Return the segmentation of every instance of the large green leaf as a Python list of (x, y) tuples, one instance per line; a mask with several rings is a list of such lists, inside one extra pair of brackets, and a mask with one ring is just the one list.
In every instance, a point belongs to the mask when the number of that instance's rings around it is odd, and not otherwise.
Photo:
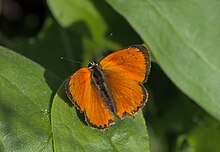
[(193, 99), (208, 112), (219, 120), (220, 120), (220, 92), (219, 94), (220, 86), (220, 54), (219, 47), (220, 41), (219, 37), (220, 33), (220, 22), (219, 18), (220, 14), (219, 7), (220, 9), (220, 1), (194, 0), (179, 1), (173, 0), (158, 0), (154, 1), (148, 0), (141, 0), (137, 1), (129, 0), (108, 0), (107, 2), (118, 12), (127, 19), (127, 20), (139, 34), (142, 38), (149, 46), (154, 56), (158, 63), (174, 83), (184, 92)]
[(51, 101), (53, 93), (57, 88), (60, 81), (50, 73), (38, 65), (20, 55), (0, 46), (0, 151), (44, 151), (48, 152), (53, 150), (52, 145), (51, 131), (50, 120), (50, 111)]
[[(95, 40), (96, 42), (104, 40), (103, 39), (103, 33), (105, 33), (107, 29), (107, 25), (105, 23), (103, 19), (96, 9), (92, 2), (87, 0), (75, 1), (65, 0), (59, 1), (61, 0), (48, 0), (48, 5), (51, 11), (56, 19), (61, 25), (61, 26), (70, 28), (75, 31), (81, 34), (89, 34), (86, 36), (92, 36), (91, 38)], [(84, 26), (86, 26), (88, 31), (83, 31)], [(82, 28), (81, 29), (81, 30), (78, 29)]]
[(120, 48), (119, 45), (112, 41), (106, 39), (107, 30), (107, 26), (106, 23), (98, 11), (95, 6), (91, 1), (85, 0), (76, 1), (76, 0), (71, 1), (69, 0), (48, 0), (48, 5), (57, 22), (64, 28), (66, 28), (70, 30), (79, 35), (80, 41), (82, 44), (82, 50), (84, 51), (82, 54), (84, 62), (83, 66), (87, 66), (89, 60), (93, 58), (99, 58), (100, 52), (107, 48), (113, 49), (117, 49)]
[(83, 115), (78, 113), (74, 106), (70, 104), (70, 101), (66, 98), (66, 94), (64, 93), (64, 89), (65, 88), (61, 87), (55, 96), (52, 107), (52, 128), (53, 136), (54, 150), (59, 152), (64, 151), (64, 152), (73, 151), (133, 151), (149, 151), (149, 141), (144, 119), (141, 111), (137, 114), (135, 118), (126, 118), (123, 120), (118, 120), (117, 123), (104, 131), (97, 130), (91, 128), (85, 124)]

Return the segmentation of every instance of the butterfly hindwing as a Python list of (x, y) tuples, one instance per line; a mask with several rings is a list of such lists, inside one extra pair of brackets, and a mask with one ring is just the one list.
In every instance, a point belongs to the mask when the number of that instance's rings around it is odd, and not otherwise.
[[(118, 117), (122, 119), (123, 117), (127, 115), (134, 116), (134, 114), (138, 111), (140, 107), (142, 107), (147, 99), (148, 96), (147, 95), (146, 89), (143, 87), (141, 83), (138, 83), (135, 81), (130, 80), (121, 78), (117, 78), (111, 75), (108, 76), (110, 77), (106, 78), (106, 82), (110, 91), (111, 91), (116, 106), (116, 110), (115, 110)], [(120, 74), (117, 75), (120, 76)]]

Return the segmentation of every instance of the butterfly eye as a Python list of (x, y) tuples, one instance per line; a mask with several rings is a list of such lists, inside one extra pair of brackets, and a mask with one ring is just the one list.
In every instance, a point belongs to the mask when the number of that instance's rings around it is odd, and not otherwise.
[(93, 63), (89, 62), (88, 67), (90, 70), (92, 68), (92, 64)]

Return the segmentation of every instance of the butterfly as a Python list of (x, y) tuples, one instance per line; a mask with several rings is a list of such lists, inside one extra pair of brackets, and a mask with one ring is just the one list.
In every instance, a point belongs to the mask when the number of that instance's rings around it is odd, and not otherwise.
[(140, 108), (144, 106), (148, 99), (148, 93), (142, 83), (146, 81), (149, 74), (151, 65), (150, 58), (148, 50), (145, 46), (139, 45), (133, 45), (117, 51), (112, 53), (104, 58), (98, 63), (94, 61), (89, 62), (88, 68), (82, 68), (77, 71), (68, 78), (66, 82), (65, 89), (67, 95), (70, 100), (80, 111), (80, 112), (84, 112), (85, 120), (90, 127), (100, 129), (107, 129), (110, 125), (115, 123), (114, 115), (121, 119), (125, 118), (126, 116), (130, 116), (134, 117), (137, 112)]

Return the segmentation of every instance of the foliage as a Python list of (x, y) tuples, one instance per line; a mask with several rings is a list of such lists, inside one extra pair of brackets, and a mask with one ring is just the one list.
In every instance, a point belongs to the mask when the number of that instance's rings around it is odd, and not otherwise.
[[(220, 52), (218, 48), (220, 31), (219, 20), (220, 1), (194, 0), (179, 1), (169, 0), (142, 0), (136, 1), (126, 0), (89, 1), (85, 0), (78, 1), (62, 0), (47, 0), (46, 6), (48, 10), (42, 25), (39, 24), (40, 30), (24, 36), (17, 30), (14, 35), (6, 30), (5, 35), (10, 37), (5, 41), (0, 35), (0, 41), (5, 46), (0, 48), (0, 151), (135, 151), (176, 151), (180, 152), (199, 151), (219, 151), (218, 142), (220, 138), (220, 60)], [(137, 114), (135, 118), (127, 118), (123, 120), (117, 120), (116, 124), (104, 131), (89, 128), (85, 123), (83, 114), (79, 113), (66, 97), (63, 86), (66, 78), (80, 67), (78, 64), (68, 62), (60, 60), (61, 56), (82, 62), (81, 66), (85, 67), (90, 59), (101, 59), (105, 54), (104, 50), (116, 50), (125, 46), (145, 43), (150, 49), (151, 57), (153, 61), (150, 76), (146, 85), (150, 96), (149, 100), (144, 109)], [(113, 35), (110, 39), (106, 38), (112, 31)], [(0, 34), (5, 30), (2, 29)]]

